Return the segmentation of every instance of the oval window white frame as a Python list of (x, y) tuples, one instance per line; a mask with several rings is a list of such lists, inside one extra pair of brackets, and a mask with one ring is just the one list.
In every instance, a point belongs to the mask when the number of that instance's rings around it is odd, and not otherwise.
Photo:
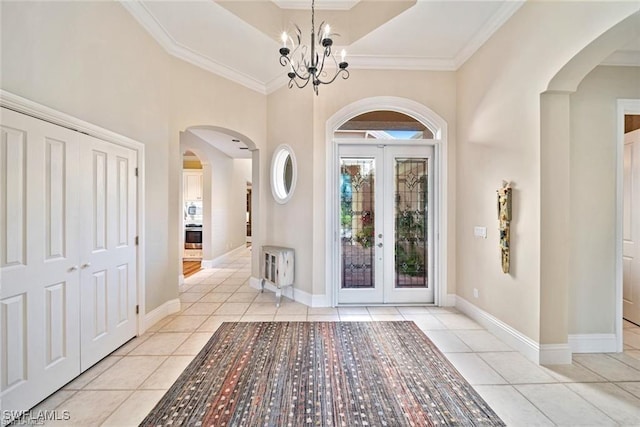
[[(297, 161), (292, 149), (288, 144), (280, 144), (275, 150), (272, 158), (271, 167), (271, 186), (272, 194), (276, 202), (280, 204), (285, 204), (290, 200), (296, 187), (297, 177)], [(291, 181), (291, 185), (289, 191), (287, 192), (284, 180), (285, 167), (287, 158), (291, 159), (292, 176)]]

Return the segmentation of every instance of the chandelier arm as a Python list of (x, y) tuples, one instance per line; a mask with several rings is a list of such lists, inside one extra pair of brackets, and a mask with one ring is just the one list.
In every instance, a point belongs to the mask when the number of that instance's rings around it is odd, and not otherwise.
[(320, 84), (330, 84), (336, 80), (339, 75), (342, 75), (344, 80), (348, 79), (349, 75), (349, 71), (346, 69), (339, 69), (330, 81), (324, 81), (318, 80)]
[[(318, 81), (322, 82), (320, 78), (323, 72), (324, 72), (325, 60), (330, 54), (330, 48), (325, 48), (325, 51), (322, 57), (322, 60), (320, 66), (318, 67), (319, 69), (316, 77)], [(329, 55), (327, 54), (327, 50), (329, 51)], [(334, 60), (335, 62), (335, 57)]]
[(301, 85), (297, 79), (293, 78), (292, 77), (289, 84), (291, 85), (290, 88), (292, 87), (292, 82), (295, 83), (296, 86), (301, 89), (307, 86), (310, 80), (311, 79), (303, 79), (304, 83), (304, 84)]

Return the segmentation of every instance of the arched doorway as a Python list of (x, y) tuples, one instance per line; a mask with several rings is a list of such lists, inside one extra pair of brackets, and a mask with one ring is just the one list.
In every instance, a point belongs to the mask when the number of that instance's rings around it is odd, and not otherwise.
[[(202, 266), (206, 268), (214, 267), (226, 254), (246, 248), (247, 240), (247, 221), (251, 220), (251, 238), (253, 245), (260, 245), (262, 231), (256, 218), (259, 218), (259, 152), (255, 143), (247, 136), (229, 129), (213, 126), (193, 126), (180, 133), (180, 147), (182, 152), (188, 151), (194, 153), (199, 159), (202, 165), (201, 173), (202, 177)], [(252, 274), (257, 277), (258, 265), (257, 254), (252, 250)], [(188, 212), (184, 213), (181, 206), (182, 218), (190, 219)], [(184, 253), (185, 239), (182, 239), (180, 253)], [(180, 193), (183, 200), (186, 190), (183, 184)], [(249, 184), (251, 188), (251, 200), (247, 199)], [(186, 227), (184, 220), (180, 227)], [(247, 215), (247, 209), (250, 205), (250, 211)]]
[(348, 304), (429, 304), (447, 305), (446, 294), (446, 122), (427, 107), (407, 99), (392, 97), (377, 97), (359, 101), (340, 110), (327, 122), (327, 161), (329, 173), (327, 180), (327, 262), (328, 292), (332, 297), (333, 305)]
[(182, 216), (184, 224), (184, 248), (182, 252), (182, 258), (183, 276), (186, 278), (194, 274), (201, 269), (202, 254), (203, 232), (203, 165), (197, 154), (190, 150), (186, 150), (182, 153), (183, 175), (182, 173), (183, 191), (183, 197)]
[[(581, 156), (575, 152), (574, 132), (581, 123), (574, 115), (572, 100), (587, 76), (617, 50), (623, 48), (638, 37), (639, 12), (624, 19), (587, 45), (558, 71), (540, 97), (541, 141), (541, 220), (545, 225), (541, 232), (540, 335), (541, 348), (551, 348), (552, 359), (541, 357), (541, 361), (552, 363), (571, 363), (571, 353), (606, 352), (622, 352), (622, 292), (623, 264), (622, 255), (623, 205), (622, 189), (623, 175), (622, 137), (615, 135), (615, 128), (620, 127), (625, 111), (618, 106), (618, 119), (612, 114), (590, 116), (588, 120), (603, 129), (611, 129), (600, 141), (618, 141), (612, 145), (613, 159), (606, 168), (611, 184), (605, 191), (611, 202), (604, 199), (602, 190), (587, 186), (586, 182), (575, 178), (576, 162)], [(577, 204), (571, 204), (571, 194), (596, 194), (591, 200), (584, 198)], [(589, 245), (581, 244), (579, 239), (586, 235), (594, 236)], [(605, 225), (601, 227), (591, 220), (595, 211)], [(611, 98), (608, 108), (615, 112), (617, 102)], [(585, 209), (584, 205), (592, 202), (598, 205), (593, 209)], [(606, 258), (613, 260), (607, 265), (599, 261)], [(587, 248), (596, 255), (590, 255), (582, 248)], [(598, 164), (606, 164), (600, 156)], [(582, 230), (579, 224), (587, 224)], [(612, 125), (613, 120), (621, 122)], [(571, 250), (578, 247), (581, 251)]]

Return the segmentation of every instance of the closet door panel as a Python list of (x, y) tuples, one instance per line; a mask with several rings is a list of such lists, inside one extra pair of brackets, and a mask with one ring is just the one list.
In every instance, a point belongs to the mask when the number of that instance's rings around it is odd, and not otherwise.
[(136, 301), (136, 277), (137, 271), (135, 238), (136, 228), (136, 184), (135, 169), (137, 160), (135, 151), (85, 135), (81, 140), (81, 174), (89, 178), (83, 181), (81, 212), (82, 229), (92, 233), (84, 240), (87, 245), (81, 253), (81, 284), (82, 370), (86, 369), (134, 336), (137, 332)]
[(1, 195), (0, 220), (2, 235), (0, 246), (0, 273), (2, 277), (0, 296), (1, 342), (0, 361), (3, 371), (1, 386), (3, 410), (27, 410), (79, 374), (80, 353), (79, 342), (79, 288), (77, 218), (79, 188), (77, 176), (77, 133), (3, 108), (1, 117), (0, 178)]

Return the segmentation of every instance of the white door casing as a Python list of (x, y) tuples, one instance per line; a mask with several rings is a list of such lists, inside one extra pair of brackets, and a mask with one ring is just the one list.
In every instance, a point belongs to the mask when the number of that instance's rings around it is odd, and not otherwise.
[(623, 318), (640, 325), (640, 129), (624, 134), (623, 167), (623, 293)]
[[(2, 108), (2, 134), (0, 156), (0, 225), (2, 233), (0, 241), (0, 364), (2, 368), (1, 389), (2, 409), (12, 411), (27, 410), (135, 335), (139, 327), (136, 312), (138, 297), (138, 253), (135, 244), (138, 207), (136, 177), (137, 151)], [(105, 331), (88, 338), (87, 327), (96, 331), (97, 319), (104, 319)], [(99, 276), (105, 279), (100, 297), (92, 292), (100, 281)], [(96, 245), (99, 230), (103, 230), (100, 250), (87, 250)]]
[(334, 132), (344, 123), (358, 115), (373, 111), (395, 111), (411, 116), (428, 127), (433, 134), (433, 139), (428, 141), (434, 148), (433, 161), (434, 173), (433, 203), (434, 207), (433, 216), (434, 239), (433, 244), (433, 261), (432, 266), (435, 285), (434, 304), (441, 306), (450, 306), (455, 304), (455, 300), (448, 292), (448, 260), (447, 256), (448, 248), (448, 149), (447, 145), (448, 135), (448, 126), (446, 121), (438, 114), (426, 106), (410, 99), (391, 96), (379, 96), (359, 100), (340, 109), (327, 120), (325, 128), (326, 152), (325, 194), (328, 201), (325, 206), (325, 291), (328, 304), (334, 306), (338, 304), (339, 270), (336, 254), (339, 249), (339, 222), (335, 218), (338, 183), (338, 147), (341, 142), (334, 137)]

